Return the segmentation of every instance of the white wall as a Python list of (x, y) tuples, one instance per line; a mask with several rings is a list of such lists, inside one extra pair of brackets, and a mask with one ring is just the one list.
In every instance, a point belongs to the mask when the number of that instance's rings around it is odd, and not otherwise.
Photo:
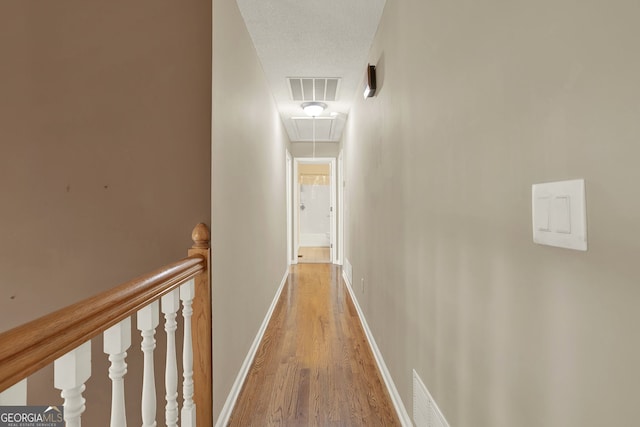
[(213, 309), (214, 419), (216, 419), (286, 270), (286, 235), (285, 150), (289, 144), (279, 115), (251, 41), (234, 0), (214, 0), (213, 45), (212, 196)]
[(330, 219), (331, 195), (331, 190), (328, 179), (326, 184), (300, 185), (300, 204), (305, 206), (304, 210), (300, 209), (300, 230), (299, 243), (301, 247), (330, 247), (330, 233), (331, 228)]
[[(372, 100), (356, 97), (343, 140), (347, 174), (347, 257), (353, 265), (353, 281), (365, 278), (365, 291), (355, 291), (405, 404), (411, 412), (411, 372), (415, 367), (453, 427), (593, 427), (637, 424), (640, 417), (638, 398), (640, 347), (640, 285), (637, 260), (640, 249), (640, 199), (636, 184), (640, 181), (640, 78), (640, 2), (628, 0), (574, 2), (566, 0), (528, 2), (412, 1), (389, 0), (368, 60), (378, 66), (379, 92)], [(531, 184), (572, 178), (586, 178), (589, 249), (587, 253), (535, 245), (531, 235)]]

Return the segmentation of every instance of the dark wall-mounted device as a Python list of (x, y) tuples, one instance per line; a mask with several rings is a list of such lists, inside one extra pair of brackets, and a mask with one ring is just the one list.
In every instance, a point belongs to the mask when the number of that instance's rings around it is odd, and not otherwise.
[(374, 96), (376, 91), (376, 68), (374, 65), (368, 64), (367, 69), (367, 76), (366, 81), (367, 83), (364, 92), (364, 99), (369, 98)]

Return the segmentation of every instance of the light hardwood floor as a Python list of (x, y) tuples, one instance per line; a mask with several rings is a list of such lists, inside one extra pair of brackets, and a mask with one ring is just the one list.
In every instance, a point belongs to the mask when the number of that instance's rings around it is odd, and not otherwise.
[(339, 267), (329, 264), (303, 264), (292, 267), (290, 275), (268, 326), (231, 417), (230, 426), (401, 426), (365, 337), (355, 309), (344, 284)]
[(298, 250), (298, 263), (327, 263), (331, 262), (330, 256), (330, 248), (326, 247), (300, 247)]

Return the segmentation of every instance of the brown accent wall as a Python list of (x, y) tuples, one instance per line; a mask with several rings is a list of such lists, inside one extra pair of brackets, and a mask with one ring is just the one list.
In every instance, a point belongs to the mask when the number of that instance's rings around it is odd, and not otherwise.
[[(181, 2), (169, 0), (146, 1), (15, 1), (0, 2), (0, 330), (4, 330), (184, 256), (190, 244), (190, 231), (196, 223), (210, 220), (211, 2), (204, 0)], [(108, 384), (87, 384), (87, 425), (106, 425), (105, 414), (94, 409), (92, 395), (109, 402)], [(55, 403), (36, 393), (40, 385), (51, 387), (49, 373), (41, 373), (32, 380), (30, 398), (33, 403)], [(94, 345), (94, 376), (106, 379), (101, 345)], [(135, 360), (131, 360), (128, 381), (136, 375)], [(128, 408), (132, 414), (140, 413), (136, 403)], [(134, 335), (132, 347), (139, 348), (139, 339)]]

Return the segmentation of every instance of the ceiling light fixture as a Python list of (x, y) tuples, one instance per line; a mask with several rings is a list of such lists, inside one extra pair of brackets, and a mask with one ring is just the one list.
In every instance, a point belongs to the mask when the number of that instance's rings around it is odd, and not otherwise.
[(306, 102), (301, 105), (301, 106), (305, 113), (309, 116), (314, 118), (320, 115), (327, 107), (327, 105), (323, 103), (319, 102)]
[(366, 79), (367, 83), (364, 92), (364, 98), (366, 99), (374, 96), (376, 91), (376, 66), (368, 64), (367, 68), (367, 72)]
[(315, 148), (316, 144), (315, 127), (315, 121), (316, 117), (320, 115), (327, 107), (327, 105), (323, 103), (319, 102), (306, 102), (300, 105), (306, 114), (312, 118), (312, 156), (315, 160)]

